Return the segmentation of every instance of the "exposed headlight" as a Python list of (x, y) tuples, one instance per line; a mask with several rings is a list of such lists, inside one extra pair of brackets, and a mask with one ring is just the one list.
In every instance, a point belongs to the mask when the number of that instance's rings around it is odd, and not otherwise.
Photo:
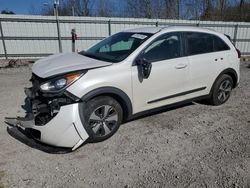
[(76, 73), (78, 74), (73, 74), (67, 75), (64, 77), (63, 77), (49, 81), (40, 85), (40, 89), (43, 91), (48, 92), (56, 92), (66, 88), (67, 87), (74, 82), (80, 78), (83, 74)]

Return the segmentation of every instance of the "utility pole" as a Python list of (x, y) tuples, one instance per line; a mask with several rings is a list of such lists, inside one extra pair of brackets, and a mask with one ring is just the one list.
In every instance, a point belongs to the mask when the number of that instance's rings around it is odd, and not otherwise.
[(58, 13), (59, 1), (60, 0), (54, 0), (54, 11), (56, 18), (57, 29), (58, 37), (59, 51), (61, 54), (62, 52), (62, 46), (61, 41), (60, 26)]

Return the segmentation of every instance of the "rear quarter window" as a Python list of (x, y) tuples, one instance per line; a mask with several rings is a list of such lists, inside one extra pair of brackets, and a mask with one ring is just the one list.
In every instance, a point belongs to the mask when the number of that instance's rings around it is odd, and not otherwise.
[(212, 34), (195, 32), (187, 32), (186, 35), (187, 51), (188, 55), (195, 55), (207, 53), (215, 52), (219, 51), (230, 50), (230, 47), (220, 38), (219, 37)]
[(230, 50), (230, 47), (220, 38), (216, 36), (213, 37), (214, 47), (214, 51), (219, 51)]

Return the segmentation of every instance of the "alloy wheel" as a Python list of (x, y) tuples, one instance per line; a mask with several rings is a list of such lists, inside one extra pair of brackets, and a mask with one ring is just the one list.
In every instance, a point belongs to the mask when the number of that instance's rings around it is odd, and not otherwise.
[(232, 90), (232, 85), (230, 81), (231, 80), (224, 80), (220, 85), (218, 91), (218, 100), (220, 100), (222, 102), (226, 101), (229, 97)]
[(118, 120), (118, 114), (114, 107), (113, 107), (109, 105), (104, 105), (95, 109), (91, 114), (89, 120), (89, 125), (96, 137), (103, 137), (111, 133), (114, 128), (116, 127)]

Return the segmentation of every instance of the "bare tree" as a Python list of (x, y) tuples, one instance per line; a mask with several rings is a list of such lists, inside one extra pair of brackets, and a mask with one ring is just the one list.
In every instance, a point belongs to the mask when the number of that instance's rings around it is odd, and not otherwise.
[(240, 0), (239, 6), (240, 20), (242, 20), (242, 16), (243, 10), (244, 0)]
[(212, 11), (213, 9), (212, 0), (204, 0), (203, 3), (203, 14), (201, 15), (201, 19), (204, 20), (208, 20), (212, 18)]
[[(64, 16), (70, 16), (74, 13), (75, 16), (90, 16), (92, 7), (95, 1), (96, 0), (61, 0), (60, 2), (59, 11), (59, 15)], [(53, 4), (50, 4), (52, 5), (43, 6), (41, 10), (40, 11), (42, 15), (53, 15), (54, 10), (53, 9)]]
[(96, 0), (68, 0), (69, 4), (71, 4), (71, 7), (73, 7), (75, 12), (75, 15), (78, 16), (90, 16), (91, 14), (91, 10), (93, 5), (95, 1)]
[(140, 1), (139, 0), (140, 6), (142, 10), (142, 12), (145, 18), (152, 18), (153, 16), (153, 8), (152, 1), (150, 0), (141, 0)]
[(182, 18), (187, 19), (195, 20), (199, 20), (201, 15), (205, 9), (204, 6), (204, 0), (196, 1), (198, 0), (188, 0), (190, 1), (186, 1), (184, 5), (185, 8), (182, 11)]
[(165, 18), (165, 2), (162, 0), (156, 0), (152, 3), (154, 3), (153, 6), (154, 7), (153, 12), (153, 17), (156, 18)]
[(165, 0), (165, 12), (166, 14), (165, 13), (166, 18), (179, 18), (179, 0)]
[(225, 16), (226, 10), (225, 12), (226, 7), (227, 9), (229, 5), (228, 4), (228, 0), (217, 0), (216, 4), (217, 4), (216, 8), (218, 9), (219, 13), (220, 14), (216, 16), (219, 16), (219, 19), (223, 20)]
[(152, 18), (153, 16), (153, 0), (126, 0), (126, 7), (127, 15), (133, 17), (137, 17)]
[(97, 16), (105, 17), (109, 17), (113, 15), (112, 12), (112, 8), (111, 4), (107, 3), (107, 0), (99, 0), (99, 7), (97, 12)]
[[(116, 15), (124, 17), (147, 18), (163, 18), (174, 19), (178, 18), (189, 19), (214, 20), (229, 21), (250, 21), (250, 0), (181, 0), (124, 0), (124, 4), (119, 3), (119, 1), (111, 0), (60, 0), (59, 15), (66, 16), (72, 15), (73, 11), (75, 16), (97, 16), (108, 17)], [(54, 15), (53, 4), (47, 5), (39, 8), (42, 15)], [(39, 11), (31, 4), (30, 13), (35, 14), (39, 14)], [(125, 11), (125, 14), (120, 12), (122, 12), (121, 10)], [(94, 7), (96, 10), (91, 9)]]
[(89, 16), (90, 14), (90, 6), (89, 8), (90, 4), (90, 0), (82, 0), (82, 15), (85, 16)]
[(139, 7), (138, 9), (139, 5), (139, 1), (137, 0), (126, 0), (125, 3), (126, 3), (125, 7), (126, 5), (126, 10), (127, 16), (132, 17), (139, 17)]

